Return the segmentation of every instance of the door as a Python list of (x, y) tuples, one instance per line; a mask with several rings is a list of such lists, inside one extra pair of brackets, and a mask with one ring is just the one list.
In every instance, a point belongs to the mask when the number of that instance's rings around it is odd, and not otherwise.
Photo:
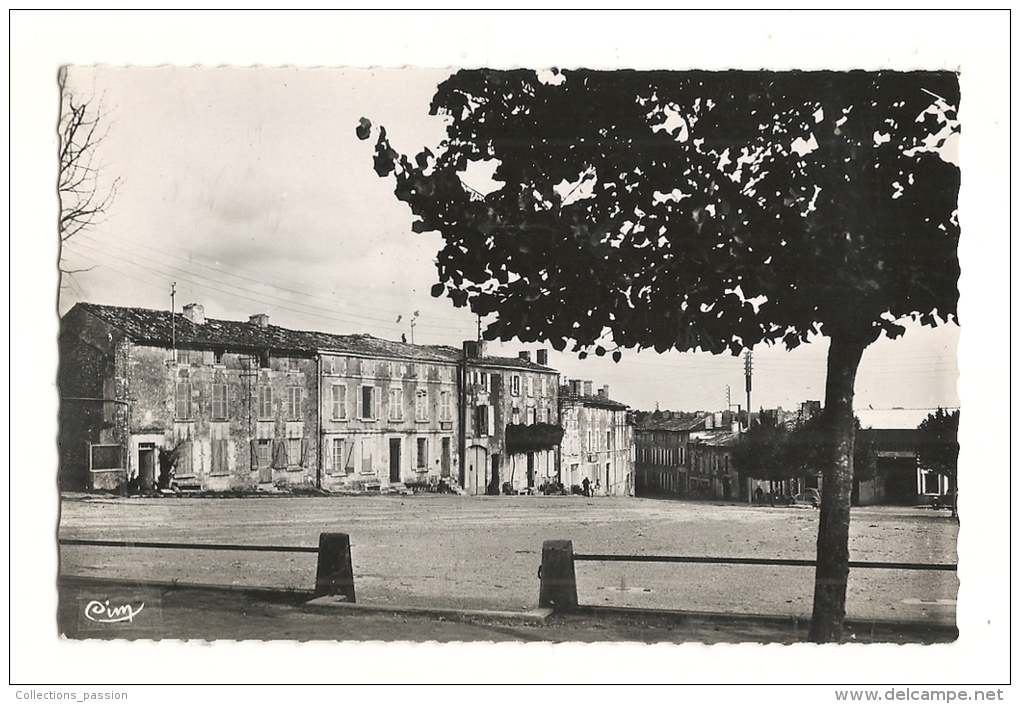
[(446, 478), (450, 477), (451, 473), (451, 438), (445, 436), (441, 441), (441, 477)]
[(260, 483), (272, 483), (272, 450), (271, 441), (267, 439), (260, 439), (257, 444), (258, 458), (258, 474)]
[(527, 488), (534, 488), (535, 484), (535, 457), (534, 452), (529, 452), (527, 455)]
[(493, 454), (491, 457), (491, 470), (490, 481), (487, 488), (487, 493), (495, 495), (500, 494), (501, 489), (500, 485), (499, 466), (499, 454)]
[(389, 440), (389, 462), (390, 464), (389, 479), (390, 483), (399, 483), (401, 480), (401, 441), (398, 437)]
[(154, 443), (139, 443), (138, 458), (139, 473), (138, 477), (140, 490), (146, 491), (153, 490), (155, 483), (156, 451)]

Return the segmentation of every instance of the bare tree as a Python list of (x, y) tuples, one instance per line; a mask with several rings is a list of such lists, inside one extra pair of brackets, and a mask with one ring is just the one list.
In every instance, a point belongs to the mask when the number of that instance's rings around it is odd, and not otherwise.
[[(58, 189), (61, 209), (59, 223), (61, 245), (79, 233), (96, 225), (113, 202), (120, 181), (118, 177), (108, 186), (104, 186), (101, 179), (101, 164), (97, 156), (98, 147), (106, 136), (102, 103), (92, 97), (84, 98), (68, 88), (66, 67), (62, 67), (57, 75), (61, 98), (61, 112), (59, 126), (59, 166)], [(66, 269), (61, 255), (59, 270), (61, 290), (64, 275), (82, 272), (90, 269)]]

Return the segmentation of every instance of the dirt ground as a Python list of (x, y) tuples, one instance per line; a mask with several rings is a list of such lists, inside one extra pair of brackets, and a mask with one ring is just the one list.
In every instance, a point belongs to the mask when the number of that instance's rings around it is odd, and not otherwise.
[[(62, 500), (59, 535), (64, 538), (174, 542), (316, 546), (320, 532), (347, 532), (351, 537), (357, 599), (361, 603), (473, 609), (525, 610), (537, 607), (542, 541), (550, 539), (571, 539), (576, 553), (596, 553), (814, 559), (818, 514), (814, 509), (798, 507), (758, 507), (630, 498), (402, 496), (222, 498), (123, 498), (74, 495)], [(809, 617), (813, 585), (812, 567), (577, 562), (578, 595), (580, 604)], [(315, 555), (61, 546), (61, 574), (95, 577), (308, 589), (314, 584)], [(958, 525), (946, 512), (898, 507), (854, 508), (851, 527), (851, 560), (955, 563)], [(955, 623), (957, 584), (956, 573), (852, 569), (846, 606), (849, 618)]]
[[(71, 639), (288, 641), (431, 642), (535, 642), (558, 643), (574, 642), (699, 643), (773, 643), (788, 644), (807, 641), (806, 624), (790, 619), (758, 619), (718, 618), (664, 614), (555, 614), (540, 622), (493, 618), (419, 614), (350, 611), (309, 607), (299, 595), (278, 594), (271, 597), (207, 589), (109, 589), (122, 596), (133, 591), (135, 606), (146, 605), (132, 623), (100, 625), (82, 618), (81, 604), (87, 599), (103, 598), (104, 586), (70, 584), (61, 586), (58, 619), (61, 633)], [(922, 643), (951, 642), (956, 636), (942, 628), (930, 630), (868, 624), (850, 624), (846, 630), (845, 643)]]

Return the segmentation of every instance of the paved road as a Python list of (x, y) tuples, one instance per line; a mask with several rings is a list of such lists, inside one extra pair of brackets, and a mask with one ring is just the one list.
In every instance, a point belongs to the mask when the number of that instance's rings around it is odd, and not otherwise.
[[(814, 509), (757, 507), (626, 498), (399, 496), (349, 497), (278, 497), (229, 499), (80, 497), (67, 495), (62, 503), (60, 537), (72, 538), (314, 546), (320, 532), (339, 531), (351, 534), (358, 602), (510, 610), (535, 608), (538, 595), (537, 573), (543, 539), (570, 538), (577, 553), (663, 554), (813, 559), (818, 515)], [(811, 610), (813, 568), (584, 562), (577, 564), (579, 599), (584, 604), (808, 616)], [(314, 581), (314, 554), (238, 553), (66, 546), (60, 548), (63, 574), (309, 589)], [(853, 510), (850, 559), (859, 561), (956, 562), (957, 524), (945, 512), (879, 506)], [(860, 619), (896, 619), (954, 623), (958, 582), (954, 572), (853, 570), (848, 591), (848, 616)]]

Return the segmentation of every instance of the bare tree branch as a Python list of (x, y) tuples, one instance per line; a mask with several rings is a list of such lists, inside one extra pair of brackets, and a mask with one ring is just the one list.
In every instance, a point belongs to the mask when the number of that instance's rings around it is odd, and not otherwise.
[[(105, 138), (105, 114), (101, 100), (92, 97), (84, 98), (67, 88), (66, 69), (61, 69), (58, 75), (62, 109), (58, 130), (59, 140), (59, 167), (58, 188), (61, 210), (58, 222), (60, 242), (65, 242), (80, 232), (90, 229), (100, 223), (112, 204), (120, 183), (120, 178), (116, 178), (108, 185), (103, 182), (103, 165), (97, 149)], [(64, 275), (89, 271), (93, 268), (72, 270), (64, 269), (62, 255), (58, 267), (61, 289)]]

